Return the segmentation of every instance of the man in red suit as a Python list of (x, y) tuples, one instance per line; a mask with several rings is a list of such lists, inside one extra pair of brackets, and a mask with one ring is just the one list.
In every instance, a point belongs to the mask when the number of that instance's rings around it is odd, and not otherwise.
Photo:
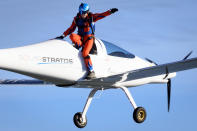
[[(95, 78), (95, 73), (93, 70), (92, 62), (90, 57), (89, 54), (93, 46), (94, 38), (95, 26), (94, 22), (95, 22), (118, 11), (118, 9), (117, 8), (113, 8), (103, 13), (98, 13), (92, 14), (94, 13), (89, 12), (89, 5), (85, 3), (81, 3), (81, 4), (79, 7), (79, 13), (75, 16), (71, 26), (60, 36), (56, 38), (62, 39), (68, 35), (70, 35), (70, 37), (71, 41), (76, 45), (74, 46), (78, 48), (82, 47), (83, 48), (82, 53), (86, 66), (88, 70), (88, 74), (86, 77), (86, 79), (90, 79)], [(76, 27), (78, 27), (78, 34), (74, 34), (73, 32), (75, 31)]]

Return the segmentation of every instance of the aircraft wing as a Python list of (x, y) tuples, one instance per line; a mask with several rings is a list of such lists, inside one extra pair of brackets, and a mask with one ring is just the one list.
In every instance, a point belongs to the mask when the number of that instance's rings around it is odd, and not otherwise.
[(117, 82), (119, 82), (130, 81), (144, 78), (151, 77), (159, 75), (167, 74), (176, 72), (190, 69), (197, 68), (197, 57), (195, 58), (184, 60), (179, 61), (165, 64), (149, 67), (140, 69), (127, 72), (124, 73), (111, 76), (102, 78), (98, 78), (90, 80), (83, 80), (78, 82), (77, 84), (81, 85), (85, 85), (102, 86), (112, 86)]
[(52, 83), (45, 82), (41, 80), (31, 79), (33, 80), (28, 80), (22, 79), (24, 80), (11, 79), (13, 80), (9, 79), (5, 79), (7, 80), (0, 80), (0, 85), (48, 85)]

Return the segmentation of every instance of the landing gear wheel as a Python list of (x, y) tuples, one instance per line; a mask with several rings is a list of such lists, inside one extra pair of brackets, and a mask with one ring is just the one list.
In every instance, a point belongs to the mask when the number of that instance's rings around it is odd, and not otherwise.
[(75, 114), (73, 118), (74, 124), (79, 128), (84, 128), (86, 126), (87, 122), (87, 118), (84, 119), (86, 120), (83, 120), (82, 115), (82, 114), (83, 113), (79, 112)]
[(146, 118), (146, 112), (144, 108), (142, 107), (138, 107), (134, 110), (133, 115), (133, 119), (134, 119), (136, 123), (140, 123), (144, 122), (144, 121)]

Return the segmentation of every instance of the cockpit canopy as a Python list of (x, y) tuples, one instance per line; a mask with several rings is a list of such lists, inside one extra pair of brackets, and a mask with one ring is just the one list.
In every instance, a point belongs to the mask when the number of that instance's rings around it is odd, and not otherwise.
[(107, 54), (113, 56), (127, 58), (135, 58), (135, 55), (134, 55), (123, 49), (111, 43), (104, 40), (95, 39), (96, 49), (97, 47), (97, 53), (98, 55), (103, 54)]
[(129, 58), (135, 58), (135, 55), (134, 55), (123, 49), (111, 43), (104, 40), (101, 41), (104, 43), (104, 44), (106, 48), (107, 52), (108, 55), (120, 57)]

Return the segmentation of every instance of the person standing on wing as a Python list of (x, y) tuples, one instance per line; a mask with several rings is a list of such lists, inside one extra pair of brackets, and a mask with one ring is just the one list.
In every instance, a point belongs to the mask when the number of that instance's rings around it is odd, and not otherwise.
[[(70, 34), (70, 38), (77, 48), (83, 47), (82, 53), (83, 59), (84, 57), (85, 64), (88, 70), (88, 74), (86, 77), (86, 79), (90, 79), (95, 78), (95, 73), (93, 70), (92, 62), (90, 57), (89, 54), (93, 46), (94, 38), (95, 27), (94, 22), (95, 22), (118, 11), (118, 9), (117, 8), (113, 8), (103, 13), (97, 13), (93, 14), (88, 10), (90, 9), (88, 4), (86, 3), (81, 3), (79, 7), (79, 13), (75, 16), (71, 26), (60, 36), (56, 38), (58, 39), (62, 39), (66, 37), (66, 36)], [(76, 27), (78, 27), (78, 34), (74, 34), (73, 32), (75, 31)]]

